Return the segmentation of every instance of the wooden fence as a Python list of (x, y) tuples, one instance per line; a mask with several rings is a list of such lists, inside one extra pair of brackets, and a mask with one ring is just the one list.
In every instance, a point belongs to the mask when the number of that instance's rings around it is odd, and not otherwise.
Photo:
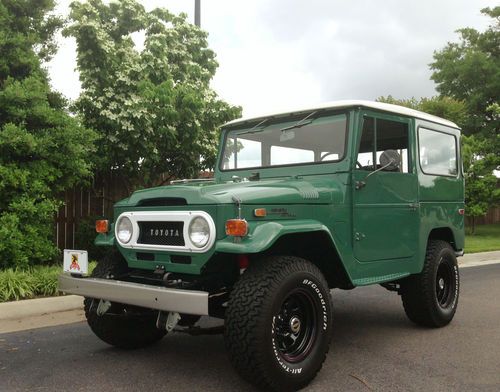
[(93, 182), (91, 186), (87, 188), (75, 188), (65, 192), (65, 202), (57, 214), (55, 219), (54, 238), (59, 249), (75, 249), (75, 234), (81, 221), (90, 217), (101, 217), (112, 218), (113, 210), (113, 204), (117, 201), (128, 196), (126, 188), (113, 178), (96, 178)]
[[(478, 225), (492, 224), (496, 223), (500, 223), (500, 207), (491, 207), (488, 211), (486, 215), (482, 217), (476, 217), (475, 220), (475, 224)], [(466, 222), (466, 224), (470, 225), (471, 223), (471, 219), (467, 217)]]

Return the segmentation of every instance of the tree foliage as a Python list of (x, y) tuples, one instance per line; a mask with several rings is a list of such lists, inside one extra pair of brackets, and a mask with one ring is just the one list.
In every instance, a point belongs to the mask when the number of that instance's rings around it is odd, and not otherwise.
[(483, 14), (492, 18), (492, 23), (483, 33), (471, 28), (465, 28), (458, 30), (460, 41), (448, 43), (443, 49), (434, 53), (434, 61), (430, 66), (433, 71), (432, 78), (437, 84), (437, 91), (444, 95), (466, 102), (469, 117), (464, 129), (465, 134), (475, 134), (479, 133), (488, 136), (496, 135), (499, 130), (498, 118), (494, 118), (488, 109), (491, 105), (498, 104), (500, 99), (500, 5), (492, 9), (488, 8), (481, 10)]
[(42, 62), (50, 59), (56, 48), (53, 38), (54, 33), (62, 24), (61, 20), (49, 14), (55, 2), (47, 0), (3, 0), (0, 4), (0, 109), (0, 267), (21, 266), (49, 260), (57, 251), (52, 241), (54, 215), (61, 203), (59, 194), (90, 174), (91, 167), (89, 159), (94, 133), (84, 128), (65, 111), (65, 100), (50, 89), (46, 73), (42, 66)]
[[(186, 15), (174, 15), (164, 9), (155, 9), (148, 13), (136, 0), (124, 0), (107, 4), (99, 0), (91, 0), (84, 3), (72, 2), (70, 17), (71, 23), (64, 31), (65, 36), (75, 36), (78, 47), (78, 68), (82, 85), (82, 92), (75, 106), (84, 119), (85, 125), (96, 130), (102, 136), (98, 146), (99, 169), (104, 172), (112, 172), (122, 178), (129, 188), (156, 184), (161, 172), (177, 178), (197, 176), (201, 169), (213, 168), (215, 162), (218, 138), (217, 126), (239, 115), (240, 109), (231, 106), (219, 99), (209, 84), (217, 68), (215, 54), (207, 46), (207, 34), (186, 20)], [(143, 47), (134, 43), (136, 37), (144, 37)]]
[(403, 106), (413, 109), (422, 111), (455, 122), (459, 127), (463, 127), (467, 122), (467, 108), (465, 102), (444, 96), (437, 96), (429, 98), (422, 98), (419, 100), (415, 98), (405, 99), (397, 99), (390, 95), (386, 97), (379, 97), (377, 101)]
[(498, 179), (493, 174), (491, 168), (496, 163), (496, 157), (492, 154), (487, 152), (489, 148), (487, 139), (473, 135), (468, 136), (462, 135), (462, 159), (464, 171), (465, 183), (465, 193), (466, 213), (471, 219), (471, 232), (474, 233), (475, 229), (475, 218), (486, 214), (490, 206), (500, 202), (500, 188), (497, 188)]

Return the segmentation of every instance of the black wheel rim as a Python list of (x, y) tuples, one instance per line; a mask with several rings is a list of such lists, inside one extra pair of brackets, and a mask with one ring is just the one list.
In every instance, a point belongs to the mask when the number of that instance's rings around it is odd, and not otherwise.
[(446, 260), (442, 260), (438, 267), (436, 279), (436, 296), (438, 304), (443, 308), (447, 308), (452, 303), (455, 286), (454, 270), (452, 266)]
[(274, 329), (276, 348), (281, 357), (288, 362), (295, 363), (300, 361), (307, 357), (312, 348), (316, 338), (317, 328), (317, 314), (313, 299), (310, 293), (303, 289), (296, 289), (287, 296), (282, 304), (278, 314), (274, 317)]

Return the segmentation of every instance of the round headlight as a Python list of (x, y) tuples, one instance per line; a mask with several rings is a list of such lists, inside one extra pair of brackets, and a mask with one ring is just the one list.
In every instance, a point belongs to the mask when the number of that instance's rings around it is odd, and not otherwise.
[(117, 224), (117, 236), (119, 241), (123, 243), (128, 243), (132, 237), (133, 229), (132, 223), (128, 217), (124, 216), (119, 219), (119, 220)]
[(198, 216), (191, 221), (189, 225), (188, 232), (191, 241), (196, 247), (201, 248), (205, 246), (208, 242), (210, 238), (210, 228), (207, 220), (202, 217)]

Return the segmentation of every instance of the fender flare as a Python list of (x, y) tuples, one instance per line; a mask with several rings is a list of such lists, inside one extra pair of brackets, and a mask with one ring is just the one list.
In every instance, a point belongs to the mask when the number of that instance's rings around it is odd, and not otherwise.
[(310, 232), (321, 231), (326, 233), (329, 237), (334, 247), (337, 248), (334, 239), (330, 231), (326, 226), (319, 222), (314, 220), (282, 220), (284, 221), (261, 222), (249, 222), (249, 234), (241, 239), (239, 242), (235, 242), (235, 237), (228, 236), (223, 239), (216, 241), (215, 252), (226, 253), (244, 254), (259, 253), (265, 251), (271, 247), (277, 240), (285, 235), (289, 234)]

